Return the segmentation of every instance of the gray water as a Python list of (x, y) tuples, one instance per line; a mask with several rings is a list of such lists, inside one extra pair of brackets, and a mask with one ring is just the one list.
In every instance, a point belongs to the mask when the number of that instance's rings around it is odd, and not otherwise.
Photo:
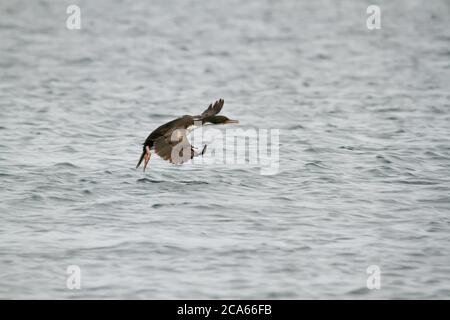
[[(341, 299), (450, 298), (450, 6), (448, 1), (219, 1), (31, 1), (1, 0), (0, 13), (0, 298), (199, 298), (336, 298)], [(147, 173), (134, 169), (145, 138), (156, 127), (183, 114), (197, 114), (218, 97), (226, 99), (223, 114), (240, 121), (239, 128), (280, 129), (280, 166), (277, 175), (261, 175), (258, 165), (234, 166), (192, 163), (176, 166), (153, 156)], [(66, 7), (72, 3), (81, 7), (81, 30), (66, 29)], [(381, 6), (381, 30), (366, 29), (366, 9), (371, 3)], [(81, 270), (81, 290), (71, 290), (66, 287), (68, 265), (78, 265)], [(369, 290), (366, 285), (369, 265), (377, 265), (381, 270), (380, 290)]]

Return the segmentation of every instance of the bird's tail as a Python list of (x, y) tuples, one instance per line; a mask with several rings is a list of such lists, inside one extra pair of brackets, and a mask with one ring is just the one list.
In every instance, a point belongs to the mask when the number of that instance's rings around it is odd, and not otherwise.
[(136, 166), (136, 169), (139, 168), (140, 165), (143, 160), (146, 153), (146, 152), (145, 148), (144, 148), (140, 158)]

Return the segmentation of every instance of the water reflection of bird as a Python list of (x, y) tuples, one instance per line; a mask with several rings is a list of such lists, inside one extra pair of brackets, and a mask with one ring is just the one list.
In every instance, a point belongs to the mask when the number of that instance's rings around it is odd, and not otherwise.
[[(193, 146), (188, 141), (187, 136), (193, 129), (206, 124), (221, 124), (238, 123), (238, 120), (232, 120), (224, 116), (216, 115), (221, 111), (225, 100), (221, 99), (210, 105), (201, 115), (195, 116), (185, 115), (162, 125), (149, 134), (143, 145), (143, 151), (136, 167), (137, 169), (145, 158), (143, 170), (145, 170), (150, 159), (151, 153), (153, 151), (165, 160), (169, 160), (171, 163), (180, 164), (199, 155), (203, 155), (206, 149), (206, 144), (201, 152), (197, 152)], [(184, 155), (182, 151), (187, 150), (188, 154)]]

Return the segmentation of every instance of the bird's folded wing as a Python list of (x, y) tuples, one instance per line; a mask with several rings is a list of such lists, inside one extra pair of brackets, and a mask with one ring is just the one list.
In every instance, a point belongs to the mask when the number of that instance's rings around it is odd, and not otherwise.
[(171, 158), (171, 154), (173, 146), (164, 136), (161, 136), (161, 137), (155, 140), (154, 143), (155, 152), (163, 159), (166, 160), (170, 160)]
[[(154, 145), (155, 151), (163, 160), (168, 160), (172, 163), (176, 164), (180, 164), (190, 159), (191, 159), (192, 146), (190, 144), (185, 134), (178, 140), (173, 140), (165, 136), (160, 137), (154, 141)], [(183, 151), (186, 150), (186, 156), (182, 156), (184, 155)]]
[(222, 99), (221, 99), (212, 104), (209, 105), (209, 106), (201, 115), (202, 118), (206, 118), (218, 114), (221, 110), (224, 104), (224, 100)]

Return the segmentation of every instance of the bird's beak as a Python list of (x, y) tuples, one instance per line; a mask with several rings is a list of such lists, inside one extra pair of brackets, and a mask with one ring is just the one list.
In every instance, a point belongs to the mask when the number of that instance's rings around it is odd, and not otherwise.
[(227, 119), (226, 124), (231, 124), (235, 123), (236, 124), (240, 122), (237, 120), (230, 120), (232, 119), (228, 120)]

